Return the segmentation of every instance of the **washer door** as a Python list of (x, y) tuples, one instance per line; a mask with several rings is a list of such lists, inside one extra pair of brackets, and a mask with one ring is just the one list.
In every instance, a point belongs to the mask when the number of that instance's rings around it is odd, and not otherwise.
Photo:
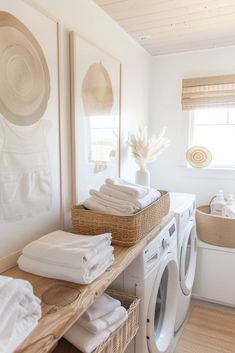
[(153, 287), (148, 310), (147, 327), (147, 340), (149, 351), (151, 353), (161, 353), (166, 352), (170, 345), (174, 334), (174, 328), (176, 315), (177, 301), (178, 270), (178, 266), (175, 257), (172, 253), (168, 253), (161, 262)]
[(196, 267), (197, 247), (197, 243), (196, 228), (194, 221), (189, 221), (185, 233), (182, 243), (181, 247), (180, 262), (180, 282), (181, 288), (184, 294), (188, 295), (191, 293), (193, 285), (195, 275)]

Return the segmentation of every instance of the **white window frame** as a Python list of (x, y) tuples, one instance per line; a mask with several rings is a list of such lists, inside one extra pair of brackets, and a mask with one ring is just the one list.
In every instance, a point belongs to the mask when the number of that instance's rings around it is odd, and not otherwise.
[[(193, 110), (189, 112), (189, 126), (188, 143), (188, 147), (195, 145), (194, 140), (194, 136), (195, 118), (195, 110)], [(229, 170), (235, 170), (235, 164), (223, 165), (214, 165), (212, 159), (212, 164), (208, 166), (207, 170), (208, 169)], [(187, 163), (187, 167), (192, 168), (189, 163)]]

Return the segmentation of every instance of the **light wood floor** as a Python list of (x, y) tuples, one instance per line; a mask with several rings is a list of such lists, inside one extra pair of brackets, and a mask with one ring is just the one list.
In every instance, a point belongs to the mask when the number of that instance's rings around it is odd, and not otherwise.
[(177, 353), (235, 353), (235, 315), (234, 313), (222, 308), (216, 309), (213, 307), (197, 304), (193, 308), (188, 321), (184, 329), (181, 337), (174, 352)]

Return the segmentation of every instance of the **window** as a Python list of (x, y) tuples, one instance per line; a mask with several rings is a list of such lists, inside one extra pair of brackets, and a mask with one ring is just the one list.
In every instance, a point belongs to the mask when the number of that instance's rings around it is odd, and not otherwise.
[(218, 108), (216, 109), (206, 109), (194, 110), (190, 112), (190, 138), (189, 140), (190, 146), (199, 145), (206, 147), (211, 151), (213, 160), (210, 167), (219, 168), (235, 168), (235, 108)]
[(90, 126), (88, 139), (90, 140), (90, 147), (91, 145), (90, 151), (89, 162), (99, 162), (108, 163), (113, 158), (117, 156), (118, 142), (118, 116), (114, 115), (100, 115), (98, 116), (89, 116), (89, 122)]

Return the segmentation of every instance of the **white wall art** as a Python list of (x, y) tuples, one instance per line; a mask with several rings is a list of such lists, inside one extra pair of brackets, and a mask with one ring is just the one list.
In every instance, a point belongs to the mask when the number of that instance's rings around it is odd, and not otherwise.
[[(29, 241), (52, 230), (59, 228), (61, 219), (60, 182), (59, 118), (58, 73), (58, 23), (37, 10), (26, 1), (14, 1), (0, 0), (0, 139), (0, 227), (2, 236), (12, 237), (13, 241), (5, 249), (4, 244), (1, 240), (0, 257), (21, 248)], [(25, 237), (22, 245), (21, 236)]]
[(98, 188), (104, 181), (108, 177), (119, 177), (119, 136), (120, 114), (120, 78), (121, 66), (119, 61), (89, 42), (79, 36), (75, 33), (71, 31), (70, 36), (71, 62), (72, 108), (73, 124), (72, 128), (74, 153), (74, 203), (83, 202), (88, 195), (90, 188)]

